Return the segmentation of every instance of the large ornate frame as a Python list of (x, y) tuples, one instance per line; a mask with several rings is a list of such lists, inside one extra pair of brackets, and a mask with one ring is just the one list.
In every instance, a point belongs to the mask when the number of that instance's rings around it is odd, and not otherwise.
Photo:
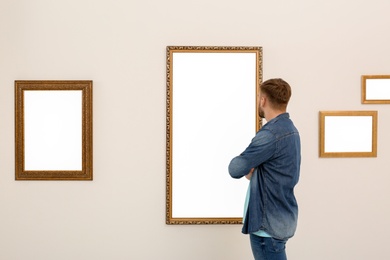
[[(243, 47), (211, 46), (168, 46), (166, 50), (166, 93), (167, 97), (166, 104), (166, 223), (169, 224), (238, 224), (242, 223), (242, 218), (238, 217), (190, 217), (180, 218), (172, 216), (173, 193), (172, 186), (173, 179), (172, 172), (172, 136), (173, 128), (172, 130), (173, 92), (173, 53), (177, 52), (200, 53), (212, 53), (216, 52), (221, 53), (244, 53), (248, 52), (252, 53), (256, 53), (256, 86), (253, 93), (259, 93), (258, 92), (258, 87), (262, 81), (262, 47)], [(257, 132), (261, 127), (262, 121), (257, 112), (257, 105), (256, 107), (256, 118), (254, 118)], [(254, 98), (257, 103), (257, 94)]]

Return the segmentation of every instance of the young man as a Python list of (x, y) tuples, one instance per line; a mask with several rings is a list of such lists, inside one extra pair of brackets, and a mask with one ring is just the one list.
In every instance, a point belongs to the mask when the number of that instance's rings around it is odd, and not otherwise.
[(257, 133), (247, 148), (238, 156), (232, 159), (229, 165), (229, 173), (234, 178), (246, 177), (250, 182), (246, 199), (242, 232), (250, 235), (251, 248), (255, 259), (282, 260), (286, 260), (285, 245), (287, 240), (293, 236), (297, 227), (298, 208), (294, 192), (294, 188), (299, 179), (301, 157), (300, 140), (299, 133), (286, 111), (291, 94), (291, 88), (288, 83), (281, 79), (271, 79), (261, 83), (258, 99), (258, 106), (259, 116), (266, 119), (267, 123)]

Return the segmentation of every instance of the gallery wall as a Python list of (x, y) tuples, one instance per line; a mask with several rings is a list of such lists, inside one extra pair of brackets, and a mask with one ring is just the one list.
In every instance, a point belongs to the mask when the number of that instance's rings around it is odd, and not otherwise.
[[(71, 0), (63, 1), (35, 0), (1, 0), (0, 6), (0, 259), (16, 260), (33, 259), (144, 259), (185, 260), (251, 259), (248, 237), (242, 234), (240, 225), (165, 225), (165, 218), (166, 66), (165, 49), (167, 45), (232, 46), (263, 46), (263, 78), (282, 77), (292, 85), (293, 95), (288, 109), (301, 134), (302, 144), (301, 180), (295, 191), (301, 207), (297, 235), (286, 244), (289, 259), (303, 260), (388, 259), (390, 254), (387, 249), (390, 213), (390, 177), (388, 163), (390, 152), (390, 105), (363, 105), (360, 101), (360, 77), (364, 74), (390, 74), (390, 38), (388, 34), (390, 1), (381, 0), (363, 1), (256, 0), (140, 1)], [(15, 181), (14, 96), (14, 80), (93, 80), (93, 99), (94, 181)], [(319, 158), (319, 113), (323, 110), (378, 110), (378, 154), (376, 158)]]

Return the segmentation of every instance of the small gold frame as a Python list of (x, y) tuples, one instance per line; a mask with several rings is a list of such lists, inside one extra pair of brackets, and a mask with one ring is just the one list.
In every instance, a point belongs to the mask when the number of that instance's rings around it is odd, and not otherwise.
[[(377, 111), (320, 111), (319, 114), (319, 134), (319, 157), (377, 157), (377, 120), (378, 115)], [(358, 145), (362, 143), (365, 149), (360, 149), (362, 148)], [(329, 118), (329, 122), (325, 122), (327, 118)], [(353, 147), (356, 145), (360, 147), (357, 148)], [(330, 120), (333, 120), (332, 124)]]
[[(88, 80), (68, 81), (43, 81), (15, 80), (15, 147), (15, 180), (93, 180), (93, 169), (92, 130), (92, 81)], [(82, 145), (81, 152), (81, 170), (68, 170), (58, 169), (42, 170), (38, 169), (30, 170), (25, 170), (25, 104), (25, 91), (78, 91), (81, 90), (81, 114), (82, 119), (79, 126), (81, 130)]]
[[(362, 75), (361, 78), (361, 92), (362, 104), (390, 104), (390, 75)], [(374, 98), (369, 94), (368, 90), (369, 88), (368, 84), (369, 80), (371, 82), (375, 80), (379, 83), (386, 84), (386, 88), (388, 88), (386, 95), (385, 96), (382, 90), (382, 93), (377, 92), (377, 94), (374, 94)], [(379, 87), (380, 88), (381, 87), (377, 86), (377, 91)]]

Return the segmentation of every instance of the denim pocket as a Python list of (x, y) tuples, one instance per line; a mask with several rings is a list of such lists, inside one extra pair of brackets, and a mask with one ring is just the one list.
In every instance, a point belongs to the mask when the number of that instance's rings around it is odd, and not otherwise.
[(271, 239), (272, 247), (269, 248), (274, 250), (274, 252), (281, 252), (285, 250), (286, 241), (277, 239), (271, 237)]

